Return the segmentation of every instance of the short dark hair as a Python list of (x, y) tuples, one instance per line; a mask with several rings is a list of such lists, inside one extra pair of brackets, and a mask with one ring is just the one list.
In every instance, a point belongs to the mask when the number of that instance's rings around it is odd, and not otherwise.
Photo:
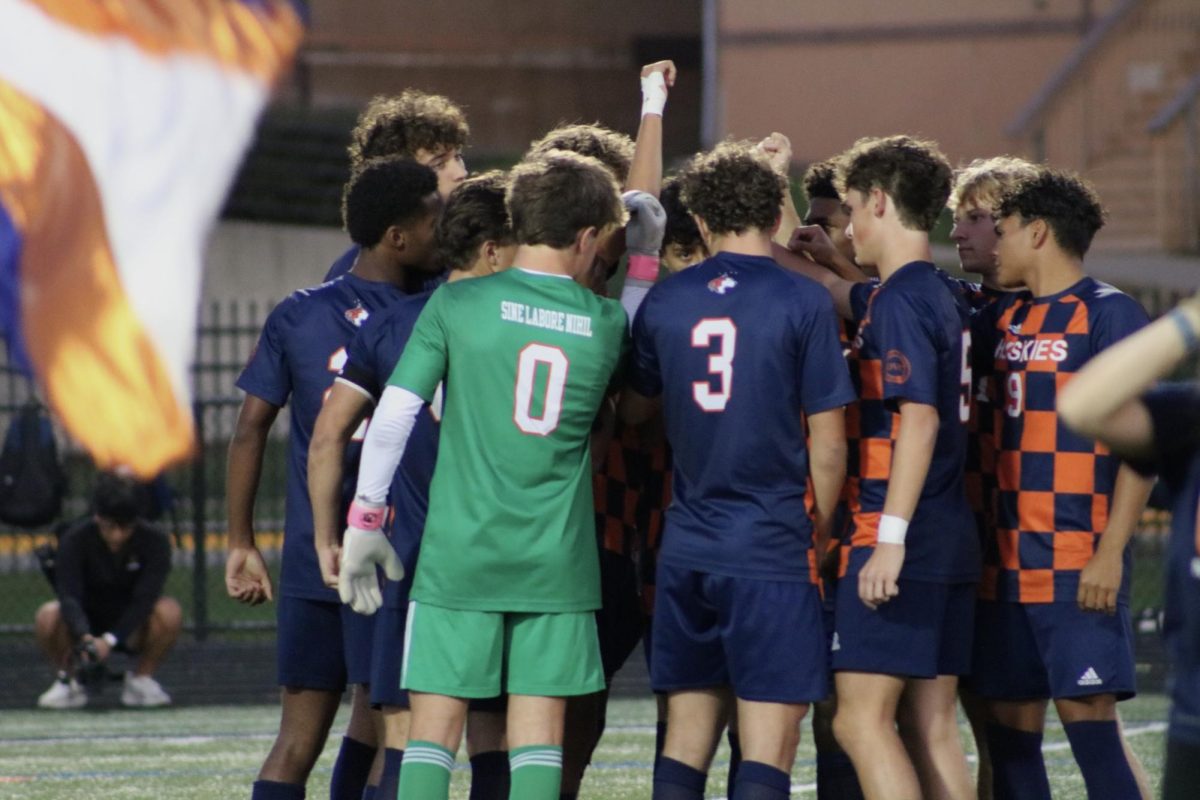
[(508, 178), (504, 171), (495, 170), (468, 178), (452, 191), (445, 205), (437, 226), (437, 260), (440, 267), (451, 270), (470, 268), (481, 244), (489, 240), (504, 244), (513, 243), (514, 237), (505, 203)]
[(890, 197), (895, 205), (901, 221), (907, 227), (926, 232), (932, 231), (949, 197), (953, 181), (953, 171), (949, 162), (935, 142), (900, 135), (887, 137), (871, 137), (860, 139), (837, 160), (837, 188), (842, 196), (851, 189), (866, 193), (877, 187)]
[(397, 156), (415, 157), (418, 150), (436, 152), (449, 148), (462, 148), (468, 143), (470, 130), (463, 111), (445, 96), (429, 94), (415, 89), (406, 89), (397, 96), (375, 96), (362, 111), (352, 132), (348, 151), (352, 167), (356, 167), (374, 158)]
[(634, 142), (628, 135), (614, 131), (598, 123), (564, 125), (557, 127), (532, 143), (525, 156), (525, 160), (533, 160), (553, 150), (563, 150), (595, 158), (612, 172), (621, 186), (625, 185), (631, 165), (634, 151)]
[(128, 526), (140, 518), (143, 501), (143, 487), (132, 478), (106, 472), (98, 475), (92, 495), (92, 511), (97, 516), (121, 526)]
[(703, 248), (703, 242), (699, 230), (691, 213), (681, 200), (681, 182), (673, 177), (664, 182), (660, 196), (660, 202), (666, 213), (666, 224), (662, 247), (666, 249), (667, 245), (676, 244), (690, 251), (697, 248)]
[(342, 206), (344, 226), (353, 242), (364, 248), (373, 247), (379, 243), (390, 226), (404, 225), (426, 213), (424, 199), (437, 191), (437, 176), (430, 168), (407, 158), (386, 158), (367, 162), (354, 172), (345, 187)]
[(832, 160), (824, 160), (810, 165), (803, 176), (803, 186), (806, 198), (810, 201), (816, 198), (823, 198), (835, 200), (842, 199), (836, 188), (836, 163)]
[(517, 243), (523, 245), (545, 245), (559, 250), (571, 246), (580, 231), (590, 227), (603, 231), (622, 225), (627, 220), (619, 188), (613, 173), (594, 158), (572, 152), (552, 150), (533, 160), (523, 162), (512, 169), (506, 203)]
[(774, 171), (762, 153), (750, 142), (725, 141), (710, 151), (697, 154), (680, 174), (682, 201), (690, 211), (700, 217), (714, 234), (741, 233), (752, 227), (769, 232), (779, 219), (780, 208), (787, 186), (786, 179)]
[(1046, 222), (1059, 246), (1069, 254), (1081, 258), (1087, 253), (1094, 236), (1104, 225), (1106, 214), (1094, 189), (1075, 173), (1042, 167), (1032, 176), (1018, 181), (1002, 194), (996, 213), (998, 218), (1019, 215), (1023, 225), (1038, 218)]

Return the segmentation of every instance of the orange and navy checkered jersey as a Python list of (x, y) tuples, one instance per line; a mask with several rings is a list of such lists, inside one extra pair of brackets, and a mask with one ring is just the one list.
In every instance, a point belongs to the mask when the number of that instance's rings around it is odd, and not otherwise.
[[(986, 395), (989, 379), (986, 373), (981, 375), (977, 369), (975, 376), (975, 384), (967, 427), (968, 433), (964, 480), (968, 501), (975, 516), (977, 526), (982, 542), (986, 541), (985, 533), (992, 525), (997, 490), (995, 461), (994, 418)], [(977, 311), (986, 308), (996, 301), (1008, 295), (1006, 291), (993, 289), (959, 280), (968, 303)]]
[(892, 466), (892, 453), (900, 422), (899, 402), (910, 401), (936, 407), (940, 421), (936, 445), (920, 500), (910, 526), (902, 578), (956, 582), (975, 580), (979, 570), (978, 535), (965, 495), (962, 479), (966, 448), (966, 422), (971, 394), (968, 318), (970, 310), (961, 287), (928, 262), (912, 262), (894, 273), (885, 284), (859, 284), (851, 293), (851, 306), (860, 324), (852, 350), (852, 373), (860, 401), (846, 410), (847, 441), (857, 442), (849, 450), (847, 477), (848, 501), (853, 520), (849, 556), (843, 559), (843, 573), (856, 573), (875, 545)]
[(649, 615), (653, 608), (655, 571), (666, 509), (671, 503), (672, 457), (660, 415), (640, 425), (632, 426), (617, 420), (602, 464), (592, 479), (597, 534), (601, 548), (635, 559), (641, 584), (644, 611)]
[[(979, 370), (990, 373), (987, 392), (994, 422), (997, 491), (994, 526), (985, 541), (982, 598), (1027, 603), (1076, 602), (1080, 570), (1088, 563), (1107, 524), (1119, 462), (1104, 446), (1075, 433), (1060, 421), (1056, 408), (1058, 392), (1092, 356), (1146, 324), (1147, 316), (1138, 303), (1115, 288), (1087, 277), (1062, 292), (1038, 299), (1023, 291), (996, 303), (979, 315), (975, 324)], [(1119, 600), (1127, 602), (1130, 576), (1128, 548)]]

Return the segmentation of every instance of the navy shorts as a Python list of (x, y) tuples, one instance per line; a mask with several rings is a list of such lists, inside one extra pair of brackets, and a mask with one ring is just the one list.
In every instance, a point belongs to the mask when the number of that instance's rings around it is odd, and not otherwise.
[(400, 680), (407, 613), (407, 608), (384, 605), (375, 614), (374, 640), (371, 661), (370, 684), (370, 701), (373, 706), (389, 706), (407, 709), (409, 705), (408, 692), (400, 687)]
[(365, 684), (370, 682), (371, 652), (375, 618), (356, 613), (340, 603), (281, 595), (277, 604), (277, 672), (279, 685), (291, 688), (342, 691), (347, 684)]
[(848, 574), (838, 581), (835, 612), (835, 632), (831, 645), (833, 670), (884, 674), (902, 677), (931, 679), (941, 675), (966, 675), (970, 670), (974, 612), (977, 583), (947, 584), (907, 579), (899, 579), (899, 594), (873, 611), (859, 599), (857, 574)]
[(652, 687), (657, 693), (730, 685), (738, 698), (751, 701), (783, 703), (812, 703), (823, 699), (830, 693), (820, 595), (815, 584), (725, 576), (658, 563), (651, 664)]
[(1119, 604), (1116, 615), (1083, 611), (1073, 602), (1026, 604), (1011, 602), (979, 601), (972, 673), (969, 683), (971, 689), (986, 699), (1001, 700), (1057, 699), (1114, 693), (1120, 701), (1135, 695), (1135, 674), (1132, 626), (1128, 607)]
[(613, 678), (636, 647), (643, 634), (643, 617), (638, 589), (637, 573), (633, 561), (627, 557), (607, 550), (602, 550), (600, 556), (600, 568), (602, 607), (595, 613), (602, 663), (606, 685), (610, 685)]

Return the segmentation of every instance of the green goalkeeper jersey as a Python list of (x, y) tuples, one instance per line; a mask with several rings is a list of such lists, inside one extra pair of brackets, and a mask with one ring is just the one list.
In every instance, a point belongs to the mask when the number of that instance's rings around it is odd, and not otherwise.
[(423, 310), (389, 382), (431, 401), (439, 383), (444, 381), (444, 409), (428, 511), (411, 597), (424, 603), (456, 609), (525, 612), (587, 611), (600, 607), (598, 556), (594, 530), (589, 437), (628, 342), (626, 316), (619, 302), (599, 297), (567, 277), (513, 269), (487, 277), (445, 285), (436, 290)]

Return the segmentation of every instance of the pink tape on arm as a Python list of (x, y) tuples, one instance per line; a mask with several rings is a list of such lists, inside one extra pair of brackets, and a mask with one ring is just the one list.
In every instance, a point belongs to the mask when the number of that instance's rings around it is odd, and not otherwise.
[(358, 500), (354, 500), (351, 504), (348, 514), (348, 525), (361, 530), (374, 531), (381, 529), (384, 519), (386, 508), (382, 507), (371, 507), (360, 504)]
[(660, 261), (657, 257), (639, 254), (629, 255), (626, 277), (653, 283), (658, 277)]

